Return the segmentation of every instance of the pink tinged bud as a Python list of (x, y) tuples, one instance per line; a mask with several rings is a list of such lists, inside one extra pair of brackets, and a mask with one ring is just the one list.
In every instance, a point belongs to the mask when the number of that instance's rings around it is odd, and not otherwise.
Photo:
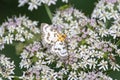
[(39, 50), (39, 46), (35, 46), (33, 47), (32, 48), (33, 51), (38, 51)]
[(108, 52), (109, 50), (111, 53), (112, 49), (113, 48), (108, 48)]
[(36, 75), (36, 79), (39, 80), (40, 80), (40, 72), (37, 72)]
[(85, 29), (82, 29), (83, 34), (85, 31)]
[(16, 25), (19, 25), (17, 26), (21, 25), (22, 22), (20, 22), (22, 21), (18, 19), (18, 21), (16, 18)]
[(16, 27), (16, 23), (14, 22), (9, 22), (8, 26), (12, 27), (10, 26), (15, 27)]
[(83, 33), (82, 38), (86, 38), (87, 36), (88, 35), (84, 34)]
[(82, 41), (82, 37), (80, 37), (76, 40), (81, 41)]
[(95, 19), (91, 19), (90, 21), (90, 25), (93, 26), (95, 25)]
[(84, 31), (84, 34), (88, 34), (87, 30), (85, 33)]
[(104, 48), (103, 51), (106, 52), (107, 52), (107, 48)]
[(102, 49), (102, 46), (100, 45), (95, 47), (97, 47), (97, 49)]
[(104, 47), (107, 48), (108, 46), (108, 44), (104, 44)]

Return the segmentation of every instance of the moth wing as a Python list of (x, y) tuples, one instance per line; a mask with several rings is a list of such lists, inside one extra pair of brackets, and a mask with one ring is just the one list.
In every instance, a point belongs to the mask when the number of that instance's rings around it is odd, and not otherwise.
[(42, 32), (43, 36), (43, 39), (46, 43), (51, 44), (55, 43), (57, 40), (57, 34), (58, 34), (56, 30), (52, 29), (52, 26), (51, 26), (47, 24), (43, 24), (45, 23), (41, 24), (42, 31), (43, 33)]
[(67, 51), (65, 44), (62, 42), (59, 41), (55, 43), (52, 47), (51, 49), (53, 53), (54, 51), (57, 55), (62, 56), (66, 56), (68, 54)]

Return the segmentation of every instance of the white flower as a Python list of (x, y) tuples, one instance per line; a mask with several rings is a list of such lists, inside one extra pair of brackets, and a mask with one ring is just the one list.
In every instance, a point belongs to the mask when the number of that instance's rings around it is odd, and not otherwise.
[[(18, 6), (18, 7), (25, 6), (23, 5), (28, 4), (29, 5), (28, 9), (32, 11), (34, 9), (38, 9), (38, 6), (41, 6), (41, 4), (47, 4), (49, 6), (53, 5), (51, 4), (55, 5), (57, 1), (58, 0), (18, 0), (19, 5)], [(62, 2), (64, 2), (68, 3), (68, 0), (62, 0)]]
[(20, 63), (20, 68), (21, 68), (25, 67), (23, 68), (29, 68), (31, 64), (31, 63), (30, 59), (22, 59)]
[(79, 76), (79, 80), (83, 80), (86, 76), (88, 74), (82, 71), (77, 75)]
[(26, 59), (29, 55), (28, 51), (24, 50), (21, 54), (21, 58)]
[(13, 33), (15, 30), (16, 26), (11, 26), (11, 25), (7, 27), (9, 32), (9, 33)]
[(44, 57), (45, 53), (41, 52), (37, 52), (36, 54), (36, 58), (37, 56), (40, 60), (41, 59)]
[(111, 13), (109, 17), (114, 19), (115, 20), (119, 19), (119, 15), (118, 11), (112, 10), (111, 9)]
[(33, 38), (33, 34), (28, 32), (29, 31), (24, 31), (25, 38), (29, 40), (29, 39)]
[(81, 55), (86, 53), (87, 51), (87, 46), (85, 45), (81, 45), (79, 49)]
[(62, 66), (62, 62), (60, 61), (58, 61), (56, 65), (57, 69), (58, 68)]
[(14, 76), (13, 77), (15, 66), (13, 61), (10, 61), (10, 58), (5, 57), (5, 55), (0, 55), (0, 75), (4, 78), (8, 78), (6, 79), (12, 80), (12, 79)]
[(96, 52), (96, 56), (99, 58), (103, 58), (104, 52), (100, 51), (99, 50), (97, 54)]
[(79, 65), (75, 63), (74, 63), (71, 65), (73, 70), (77, 70), (79, 67)]
[(117, 49), (116, 52), (120, 57), (120, 49)]
[(70, 73), (67, 80), (77, 80), (78, 78), (76, 72), (70, 72)]
[(18, 1), (19, 3), (18, 7), (19, 6), (20, 7), (24, 5), (29, 1), (27, 0), (20, 0)]
[(16, 28), (17, 32), (21, 34), (24, 32), (24, 27), (19, 26), (17, 27)]
[(100, 70), (102, 69), (105, 70), (103, 71), (108, 70), (108, 62), (103, 60), (98, 64)]
[(15, 36), (15, 40), (18, 41), (24, 42), (25, 41), (24, 37), (20, 34), (16, 34)]
[(5, 44), (4, 38), (0, 38), (0, 49), (1, 51), (4, 47), (4, 42)]
[[(72, 50), (71, 51), (74, 50), (76, 50), (74, 49), (78, 47), (77, 39), (72, 39), (69, 41), (69, 45), (68, 49)], [(75, 51), (73, 51), (73, 52), (74, 52)]]
[(38, 6), (42, 5), (41, 4), (40, 0), (31, 0), (31, 2), (28, 2), (29, 6), (28, 9), (32, 11), (34, 9), (38, 9)]
[(107, 19), (109, 19), (110, 15), (108, 12), (104, 11), (102, 11), (102, 13), (99, 17), (100, 20), (103, 20), (103, 22), (106, 22)]
[(79, 63), (79, 66), (84, 69), (86, 69), (88, 64), (88, 59), (83, 59), (82, 62)]
[(114, 62), (111, 61), (110, 64), (111, 66), (111, 70), (112, 68), (115, 72), (115, 70), (120, 71), (120, 66)]
[(0, 36), (2, 37), (5, 31), (4, 27), (1, 26), (0, 29)]
[(88, 59), (88, 64), (90, 69), (93, 69), (91, 68), (95, 69), (97, 62), (97, 60), (95, 59)]
[(99, 31), (99, 35), (101, 35), (101, 37), (106, 36), (107, 36), (108, 32), (107, 29), (103, 28), (100, 28)]
[(14, 39), (13, 35), (11, 34), (7, 34), (9, 35), (5, 37), (4, 40), (7, 44), (12, 44)]
[(52, 4), (56, 4), (56, 1), (58, 0), (41, 0), (41, 2), (48, 5), (49, 6)]
[(115, 22), (114, 25), (111, 26), (109, 30), (109, 34), (114, 37), (112, 38), (115, 39), (116, 37), (120, 37), (120, 31), (118, 30), (120, 30), (119, 26), (120, 26), (119, 22), (119, 18), (118, 21)]

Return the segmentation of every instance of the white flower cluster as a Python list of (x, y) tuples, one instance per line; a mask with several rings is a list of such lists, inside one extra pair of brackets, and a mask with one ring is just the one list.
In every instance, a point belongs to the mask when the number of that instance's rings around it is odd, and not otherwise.
[(0, 55), (0, 75), (1, 79), (0, 80), (7, 79), (12, 80), (12, 79), (14, 76), (14, 72), (15, 66), (13, 60), (11, 63), (10, 58), (5, 57), (5, 55)]
[[(119, 55), (120, 55), (120, 48), (119, 50), (120, 44), (120, 39), (119, 41), (120, 35), (120, 18), (119, 20), (120, 14), (120, 1), (118, 0), (101, 0), (96, 6), (92, 14), (92, 17), (90, 17), (96, 21), (96, 25), (95, 23), (94, 27), (96, 31), (100, 37), (100, 38), (102, 41), (100, 43), (104, 41), (105, 43), (109, 44), (106, 48), (104, 45), (103, 51), (111, 55), (109, 55), (109, 56), (111, 68), (113, 68), (113, 70), (119, 70), (120, 66), (119, 65), (114, 63), (115, 61), (116, 63), (116, 61), (115, 57)], [(100, 46), (99, 47), (100, 49)]]
[(39, 22), (30, 20), (25, 16), (18, 16), (20, 17), (7, 18), (9, 19), (0, 26), (0, 49), (3, 49), (4, 48), (4, 44), (12, 44), (14, 40), (15, 41), (18, 41), (23, 42), (30, 39), (34, 37), (34, 35), (40, 33), (40, 32), (39, 28), (36, 27), (38, 23)]
[(99, 2), (96, 6), (92, 14), (92, 18), (96, 19), (99, 25), (95, 27), (97, 27), (98, 28), (99, 34), (100, 35), (103, 37), (103, 36), (108, 37), (106, 36), (111, 36), (114, 38), (112, 39), (119, 38), (120, 36), (120, 0), (103, 0), (99, 1)]
[(72, 28), (76, 29), (80, 29), (79, 28), (78, 26), (82, 26), (86, 25), (88, 21), (87, 22), (88, 19), (85, 15), (78, 10), (73, 8), (73, 7), (68, 8), (70, 7), (67, 8), (63, 10), (60, 10), (56, 11), (56, 15), (55, 13), (52, 21), (52, 22), (54, 25), (58, 25), (63, 28), (68, 29)]
[[(25, 48), (21, 54), (21, 58), (22, 60), (20, 64), (21, 69), (22, 68), (26, 68), (28, 70), (24, 71), (23, 70), (23, 75), (20, 77), (18, 78), (25, 80), (29, 80), (27, 79), (34, 80), (32, 79), (39, 80), (58, 80), (58, 79), (62, 80), (66, 79), (64, 80), (111, 80), (113, 79), (107, 76), (101, 72), (97, 71), (98, 72), (89, 72), (87, 73), (82, 70), (77, 68), (76, 67), (80, 67), (78, 66), (74, 63), (74, 65), (73, 63), (71, 68), (70, 67), (68, 63), (64, 63), (66, 62), (62, 60), (56, 56), (51, 54), (51, 53), (46, 52), (44, 48), (41, 46), (43, 46), (42, 43), (38, 42), (34, 42), (34, 43), (27, 46)], [(72, 70), (70, 69), (75, 67), (76, 69)], [(74, 57), (70, 57), (71, 59)]]
[[(22, 18), (21, 16), (17, 18), (18, 17), (11, 18), (7, 21), (2, 24), (0, 28), (0, 49), (4, 48), (4, 44), (12, 44), (14, 40), (15, 41), (18, 41), (23, 42), (32, 38), (34, 37), (32, 36), (38, 37), (34, 35), (40, 32), (40, 38), (41, 40), (39, 42), (35, 41), (27, 46), (25, 46), (21, 54), (20, 55), (21, 60), (20, 64), (20, 68), (23, 69), (23, 74), (19, 77), (17, 78), (24, 80), (79, 80), (114, 80), (108, 76), (107, 77), (107, 72), (110, 70), (116, 71), (120, 71), (120, 65), (118, 62), (116, 57), (120, 57), (120, 18), (119, 20), (120, 14), (120, 0), (100, 0), (96, 6), (96, 7), (93, 12), (90, 19), (83, 14), (83, 13), (78, 10), (73, 8), (74, 7), (70, 7), (63, 9), (57, 10), (52, 19), (52, 24), (50, 25), (45, 23), (41, 24), (41, 29), (36, 28), (38, 22), (29, 20), (29, 19), (24, 16)], [(10, 79), (14, 76), (10, 75), (15, 73), (13, 71), (14, 69), (14, 65), (12, 61), (11, 64), (8, 57), (7, 59), (4, 55), (0, 55), (0, 78), (2, 75), (2, 77)], [(19, 0), (20, 5), (18, 6), (22, 6), (26, 4), (29, 4), (29, 9), (31, 10), (36, 9), (42, 4), (46, 4), (49, 6), (52, 4), (56, 4), (56, 0)], [(61, 0), (64, 2), (68, 2), (68, 0)]]
[[(60, 31), (64, 34), (66, 34), (67, 37), (65, 41), (67, 43), (66, 54), (67, 52), (70, 57), (70, 55), (74, 56), (76, 60), (77, 58), (78, 63), (73, 63), (77, 65), (79, 64), (79, 68), (80, 67), (84, 69), (89, 67), (91, 69), (95, 69), (97, 66), (99, 69), (100, 70), (104, 70), (104, 71), (108, 70), (108, 66), (111, 66), (111, 69), (120, 71), (119, 70), (120, 66), (114, 62), (114, 57), (118, 55), (120, 53), (116, 52), (114, 55), (114, 50), (117, 51), (118, 49), (117, 45), (114, 44), (109, 41), (105, 41), (100, 37), (96, 31), (94, 31), (94, 25), (93, 27), (92, 27), (90, 21), (80, 12), (78, 10), (71, 8), (69, 8), (63, 11), (57, 11), (57, 12), (53, 18), (53, 25), (56, 25), (57, 29), (60, 29), (57, 31), (61, 32)], [(72, 64), (73, 68), (76, 68), (77, 71), (77, 68)], [(51, 39), (53, 39), (52, 36)], [(71, 58), (75, 59), (73, 57)], [(49, 37), (48, 40), (50, 37), (49, 35)], [(52, 26), (51, 27), (52, 29)]]
[[(57, 12), (53, 18), (53, 24), (51, 25), (46, 24), (42, 24), (41, 29), (42, 38), (41, 42), (35, 42), (26, 47), (25, 48), (21, 54), (21, 60), (22, 58), (20, 65), (21, 68), (26, 68), (27, 70), (23, 72), (23, 76), (19, 77), (26, 80), (31, 76), (31, 80), (35, 78), (36, 79), (45, 80), (56, 80), (60, 79), (67, 80), (111, 80), (113, 79), (107, 76), (102, 73), (103, 71), (106, 72), (109, 70), (115, 70), (119, 71), (120, 69), (119, 63), (118, 65), (115, 58), (117, 56), (119, 52), (117, 46), (110, 42), (111, 41), (106, 41), (101, 38), (95, 30), (94, 26), (91, 25), (91, 21), (83, 14), (77, 10), (71, 7), (61, 11), (57, 11)], [(86, 69), (87, 71), (89, 73), (86, 73)], [(97, 71), (95, 72), (90, 72), (92, 71)]]
[[(84, 72), (81, 71), (81, 73), (80, 73), (78, 75), (75, 72), (71, 72), (68, 79), (67, 80), (112, 80), (113, 79), (104, 74), (102, 72), (88, 72), (88, 73)], [(76, 77), (79, 76), (79, 77)], [(77, 75), (77, 76), (76, 76)]]
[(80, 39), (86, 39), (88, 36), (88, 32), (84, 26), (85, 25), (87, 24), (87, 18), (82, 13), (75, 9), (74, 10), (71, 6), (71, 8), (69, 8), (63, 11), (57, 11), (56, 15), (53, 18), (53, 25), (50, 25), (46, 24), (41, 26), (43, 35), (43, 41), (45, 44), (49, 44), (50, 49), (51, 53), (55, 53), (61, 56), (69, 56), (67, 55), (71, 54), (75, 53), (75, 50), (78, 46), (78, 42), (79, 44)]
[(43, 46), (42, 43), (38, 42), (34, 42), (34, 43), (27, 46), (25, 48), (21, 54), (21, 59), (22, 59), (20, 63), (20, 67), (22, 68), (26, 68), (28, 70), (24, 71), (23, 70), (23, 75), (20, 77), (18, 78), (25, 80), (29, 80), (27, 79), (34, 80), (32, 79), (39, 80), (57, 80), (53, 78), (56, 76), (54, 75), (58, 76), (57, 75), (52, 68), (49, 67), (50, 64), (54, 64), (52, 63), (55, 62), (57, 58), (54, 57), (56, 56), (50, 55), (52, 54), (46, 52), (45, 50), (46, 49), (41, 46)]
[[(38, 6), (41, 6), (43, 4), (47, 4), (49, 6), (53, 4), (54, 6), (56, 4), (57, 0), (19, 0), (19, 5), (18, 6), (20, 7), (26, 5), (24, 4), (28, 4), (29, 5), (28, 9), (32, 11), (34, 9), (38, 9)], [(62, 2), (66, 2), (67, 4), (68, 0), (62, 0)]]

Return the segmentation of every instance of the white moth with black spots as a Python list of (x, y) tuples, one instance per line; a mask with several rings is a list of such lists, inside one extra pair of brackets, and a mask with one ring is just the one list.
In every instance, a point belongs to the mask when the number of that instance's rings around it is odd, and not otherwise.
[(41, 26), (42, 30), (43, 34), (42, 32), (43, 36), (43, 41), (47, 44), (51, 45), (52, 47), (51, 46), (51, 51), (52, 53), (56, 53), (57, 55), (61, 56), (65, 57), (63, 56), (67, 56), (68, 52), (67, 54), (66, 44), (65, 41), (67, 36), (65, 35), (67, 34), (64, 34), (58, 31), (51, 25), (46, 24), (42, 24)]

